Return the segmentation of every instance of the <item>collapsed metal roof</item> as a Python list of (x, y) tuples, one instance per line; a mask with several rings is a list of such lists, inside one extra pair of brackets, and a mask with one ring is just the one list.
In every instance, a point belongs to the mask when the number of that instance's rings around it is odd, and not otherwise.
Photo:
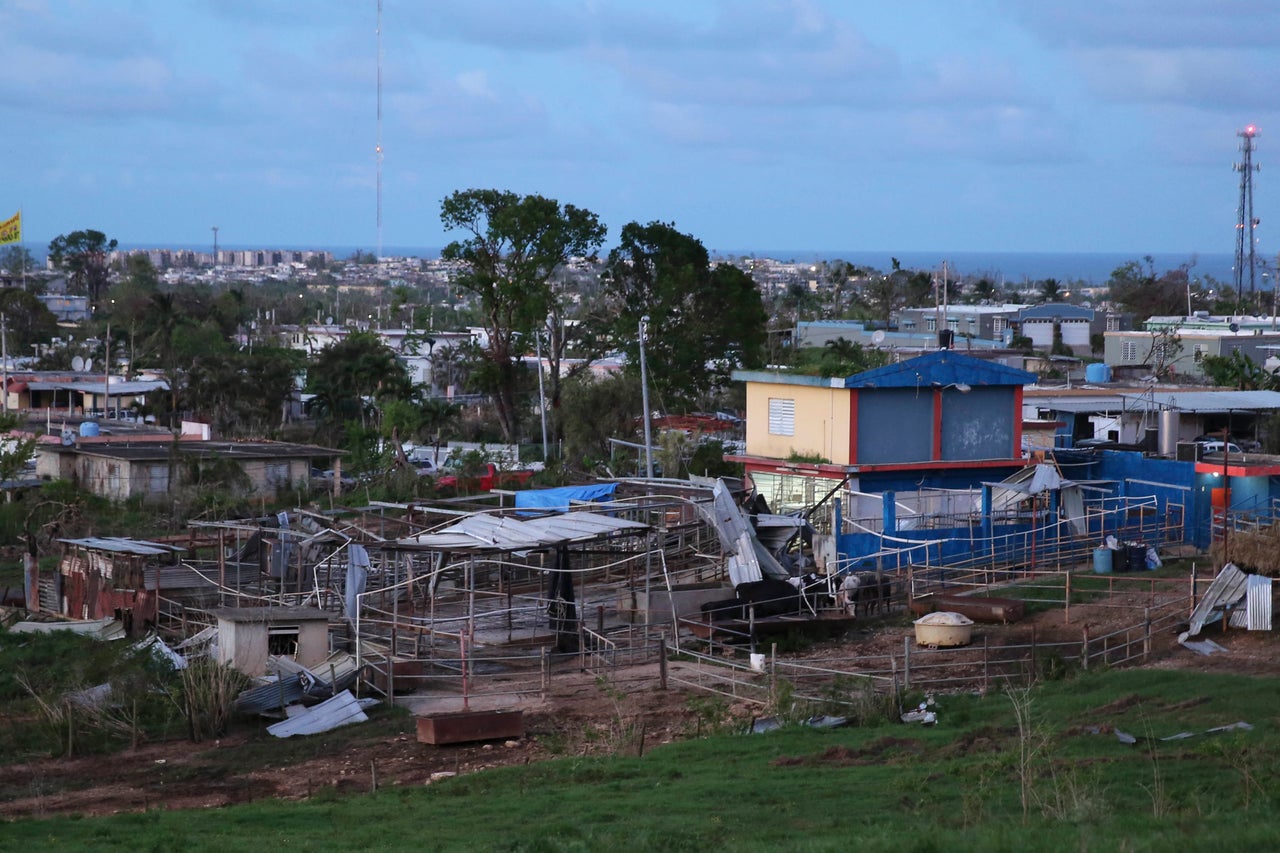
[(77, 539), (58, 539), (59, 542), (91, 550), (140, 556), (160, 556), (185, 552), (185, 548), (150, 541), (116, 537), (89, 537)]
[(388, 546), (420, 550), (455, 551), (520, 551), (589, 541), (629, 533), (641, 533), (649, 528), (644, 523), (591, 512), (579, 511), (544, 517), (525, 519), (478, 514), (465, 517), (447, 527), (397, 540)]

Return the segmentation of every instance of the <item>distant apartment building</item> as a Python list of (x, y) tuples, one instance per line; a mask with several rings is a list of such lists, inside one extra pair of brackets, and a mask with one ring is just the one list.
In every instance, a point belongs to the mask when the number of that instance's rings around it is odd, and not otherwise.
[(904, 333), (934, 335), (939, 331), (939, 327), (950, 330), (956, 338), (967, 337), (983, 340), (1006, 341), (1010, 330), (1016, 328), (1021, 312), (1029, 306), (1019, 304), (1005, 304), (997, 306), (977, 305), (949, 305), (945, 307), (905, 308), (894, 313), (893, 318), (899, 332)]
[(1169, 375), (1190, 378), (1203, 378), (1202, 360), (1207, 356), (1228, 357), (1237, 351), (1261, 366), (1280, 346), (1280, 325), (1273, 317), (1231, 316), (1212, 316), (1203, 313), (1187, 317), (1152, 316), (1141, 330), (1109, 331), (1105, 333), (1104, 361), (1114, 368), (1146, 366), (1154, 370), (1164, 368)]

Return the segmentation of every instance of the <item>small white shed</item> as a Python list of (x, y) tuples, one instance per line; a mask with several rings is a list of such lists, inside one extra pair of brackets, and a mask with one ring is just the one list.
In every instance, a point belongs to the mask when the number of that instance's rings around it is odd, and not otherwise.
[(265, 675), (268, 655), (291, 657), (303, 666), (312, 667), (324, 661), (329, 654), (328, 623), (330, 614), (317, 608), (297, 607), (236, 607), (215, 609), (214, 614), (218, 620), (218, 660), (250, 676)]

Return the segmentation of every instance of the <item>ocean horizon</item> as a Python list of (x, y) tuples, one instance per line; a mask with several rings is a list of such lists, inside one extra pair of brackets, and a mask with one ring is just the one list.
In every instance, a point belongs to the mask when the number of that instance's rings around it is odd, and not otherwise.
[[(887, 273), (896, 257), (903, 269), (940, 271), (945, 261), (951, 274), (960, 277), (986, 277), (998, 284), (1017, 285), (1052, 278), (1064, 284), (1104, 285), (1116, 268), (1133, 261), (1145, 267), (1149, 255), (1157, 275), (1186, 266), (1193, 280), (1212, 280), (1221, 285), (1233, 284), (1234, 253), (1110, 252), (1033, 252), (834, 249), (724, 249), (708, 248), (713, 259), (748, 257), (766, 258), (782, 262), (807, 263), (841, 260)], [(340, 260), (358, 252), (372, 252), (377, 247), (352, 245), (244, 244), (226, 244), (218, 247), (227, 251), (274, 249), (327, 251)], [(440, 247), (383, 245), (383, 257), (439, 258)], [(120, 250), (168, 249), (210, 252), (212, 247), (196, 245), (121, 243)], [(1260, 265), (1257, 280), (1259, 289), (1271, 289)], [(43, 262), (43, 252), (32, 251), (38, 262)]]

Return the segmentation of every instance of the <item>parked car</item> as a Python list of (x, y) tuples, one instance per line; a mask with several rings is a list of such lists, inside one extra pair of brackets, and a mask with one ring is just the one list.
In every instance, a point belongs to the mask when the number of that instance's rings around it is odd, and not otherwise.
[[(318, 469), (312, 469), (310, 477), (310, 484), (313, 489), (320, 489), (331, 491), (334, 485), (335, 473), (333, 469), (322, 470)], [(340, 479), (340, 486), (343, 491), (352, 488), (356, 485), (356, 478), (343, 474)]]
[[(1223, 453), (1224, 445), (1221, 440), (1213, 440), (1211, 441), (1197, 441), (1200, 447), (1202, 454), (1208, 454)], [(1244, 452), (1240, 446), (1232, 442), (1226, 444), (1226, 450), (1228, 454), (1241, 454)]]

